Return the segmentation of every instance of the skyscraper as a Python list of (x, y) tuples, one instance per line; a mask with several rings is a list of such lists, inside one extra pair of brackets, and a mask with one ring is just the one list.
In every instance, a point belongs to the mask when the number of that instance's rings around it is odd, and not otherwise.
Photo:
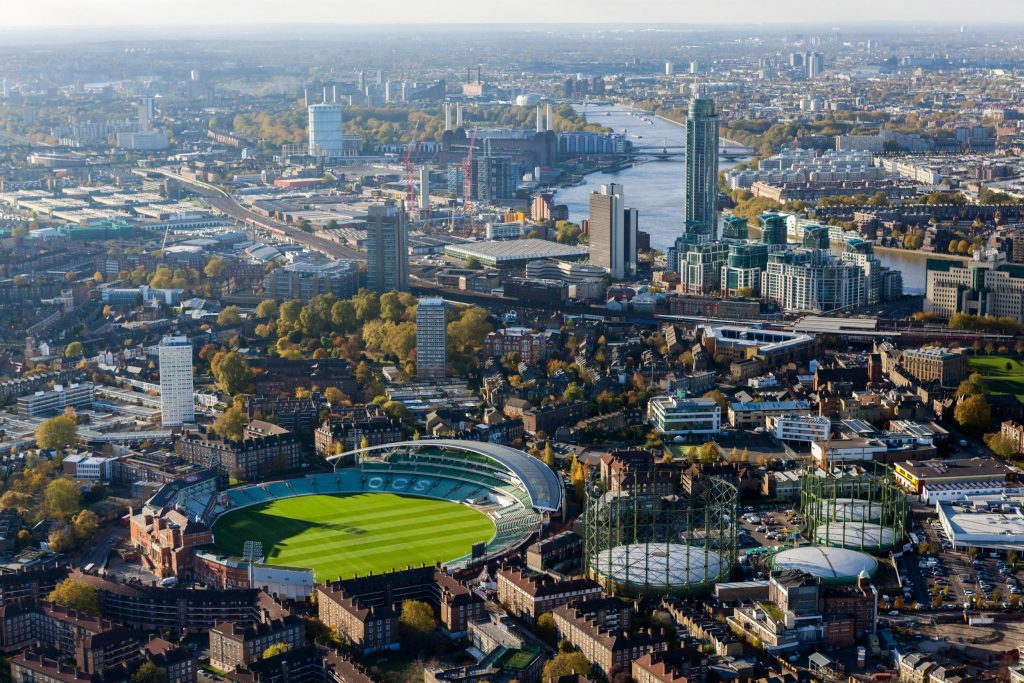
[(416, 367), (417, 377), (421, 379), (428, 378), (433, 379), (445, 377), (446, 360), (447, 328), (446, 311), (443, 299), (436, 297), (426, 297), (419, 300), (416, 313)]
[(590, 262), (607, 269), (613, 279), (621, 279), (635, 276), (637, 268), (637, 232), (638, 214), (635, 209), (628, 209), (624, 207), (623, 185), (613, 183), (608, 185), (602, 185), (599, 192), (593, 192), (590, 196), (589, 230), (590, 242)]
[(393, 290), (404, 291), (408, 289), (408, 241), (405, 211), (393, 203), (369, 206), (366, 225), (367, 229), (366, 245), (367, 255), (367, 288), (381, 293)]
[(687, 122), (686, 151), (686, 179), (685, 220), (703, 223), (709, 227), (713, 235), (717, 233), (716, 203), (718, 194), (717, 180), (718, 168), (718, 149), (719, 127), (714, 102), (699, 91), (697, 95), (690, 103)]
[(331, 158), (338, 158), (343, 156), (343, 105), (323, 103), (310, 105), (308, 109), (308, 153), (312, 156), (321, 156)]
[(194, 421), (194, 398), (192, 352), (192, 347), (187, 337), (181, 336), (167, 336), (161, 340), (158, 351), (161, 394), (161, 421), (163, 426), (175, 426)]

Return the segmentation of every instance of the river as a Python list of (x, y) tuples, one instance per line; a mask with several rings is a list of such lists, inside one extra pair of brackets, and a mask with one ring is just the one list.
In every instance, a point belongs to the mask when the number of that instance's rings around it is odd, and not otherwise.
[[(618, 183), (622, 185), (626, 206), (639, 210), (639, 228), (650, 234), (652, 247), (663, 249), (671, 246), (681, 230), (685, 181), (685, 162), (679, 156), (666, 160), (647, 161), (615, 172), (601, 172), (588, 175), (583, 185), (559, 189), (556, 194), (557, 202), (568, 206), (570, 219), (575, 222), (587, 218), (589, 211), (589, 195), (603, 184)], [(636, 144), (659, 146), (676, 146), (685, 144), (685, 127), (649, 115), (645, 117), (650, 123), (624, 112), (621, 107), (588, 106), (586, 112), (587, 120), (627, 134), (630, 141)], [(876, 253), (882, 265), (902, 271), (904, 280), (904, 290), (909, 293), (922, 293), (925, 287), (925, 263), (928, 253), (881, 250)], [(728, 169), (740, 162), (720, 159), (719, 169)]]

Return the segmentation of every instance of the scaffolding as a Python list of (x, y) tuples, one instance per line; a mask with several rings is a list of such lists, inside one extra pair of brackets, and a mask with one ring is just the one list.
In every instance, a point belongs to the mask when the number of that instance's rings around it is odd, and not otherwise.
[(589, 575), (611, 594), (643, 595), (668, 593), (681, 594), (704, 593), (710, 585), (728, 578), (737, 560), (736, 526), (738, 493), (736, 487), (721, 478), (708, 477), (693, 495), (684, 494), (665, 496), (643, 493), (589, 491), (584, 516), (584, 553)]
[(801, 480), (801, 509), (805, 519), (803, 535), (814, 544), (874, 552), (888, 550), (901, 544), (906, 534), (907, 497), (897, 484), (890, 468), (876, 463), (874, 470), (852, 474), (842, 471), (826, 474), (821, 471), (804, 475)]

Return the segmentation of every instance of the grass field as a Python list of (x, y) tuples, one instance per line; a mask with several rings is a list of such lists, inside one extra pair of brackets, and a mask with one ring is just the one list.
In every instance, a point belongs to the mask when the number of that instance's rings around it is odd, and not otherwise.
[(318, 581), (401, 568), (450, 561), (470, 552), (473, 543), (490, 540), (495, 533), (495, 526), (489, 517), (471, 508), (456, 503), (382, 493), (344, 495), (313, 495), (279, 500), (238, 510), (222, 516), (214, 525), (215, 544), (228, 553), (240, 556), (246, 540), (261, 540), (267, 563), (312, 568)]
[(969, 358), (969, 365), (971, 372), (977, 372), (982, 375), (994, 394), (1013, 394), (1024, 400), (1024, 366), (1019, 359), (1005, 356), (983, 356), (979, 355)]

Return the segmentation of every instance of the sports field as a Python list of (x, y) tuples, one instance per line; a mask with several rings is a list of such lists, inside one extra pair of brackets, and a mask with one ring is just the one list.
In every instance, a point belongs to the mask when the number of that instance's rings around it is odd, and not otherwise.
[(318, 581), (382, 572), (395, 568), (450, 561), (469, 553), (474, 542), (491, 540), (495, 533), (495, 526), (489, 517), (471, 508), (456, 503), (382, 493), (343, 495), (313, 495), (279, 500), (242, 509), (224, 515), (214, 525), (215, 544), (226, 552), (240, 556), (246, 540), (262, 541), (265, 560), (271, 564), (313, 568)]
[(993, 394), (1013, 394), (1024, 400), (1024, 366), (1019, 359), (1006, 356), (987, 356), (977, 355), (969, 358), (969, 367), (971, 372), (978, 372), (983, 376)]

